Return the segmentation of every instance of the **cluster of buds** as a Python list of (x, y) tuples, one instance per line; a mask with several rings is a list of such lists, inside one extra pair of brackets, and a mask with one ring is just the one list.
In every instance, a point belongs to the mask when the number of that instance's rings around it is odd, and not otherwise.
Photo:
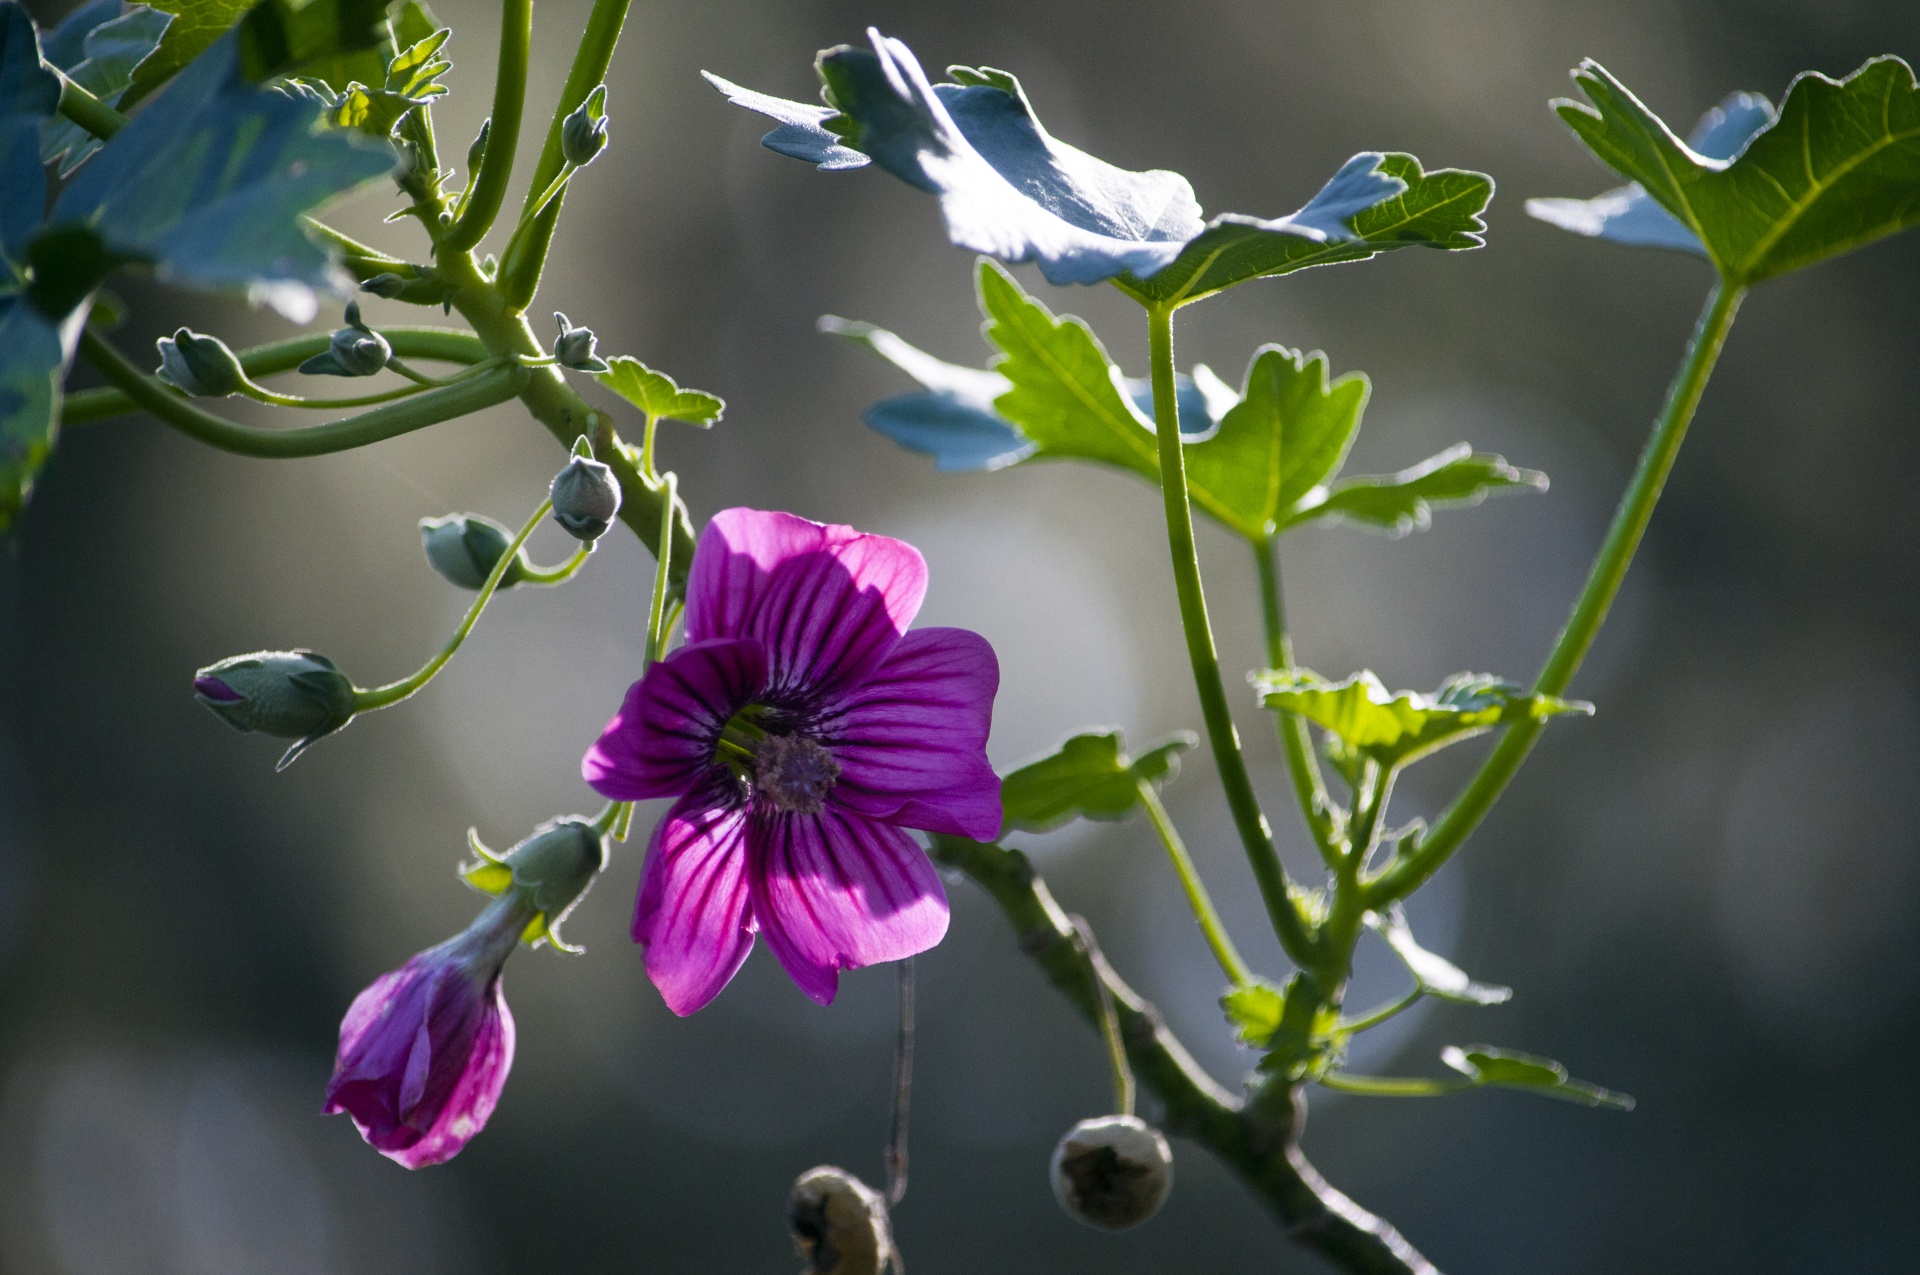
[(572, 816), (547, 823), (504, 855), (491, 854), (470, 834), (478, 860), (462, 870), (469, 883), (495, 897), (467, 929), (379, 978), (357, 996), (342, 1023), (335, 1069), (327, 1088), (325, 1114), (348, 1114), (370, 1146), (410, 1169), (440, 1163), (454, 1156), (485, 1126), (500, 1097), (515, 1052), (515, 1026), (502, 989), (502, 968), (518, 944), (546, 942), (568, 951), (556, 928), (605, 865), (605, 836), (588, 820)]
[(349, 302), (345, 309), (346, 325), (332, 333), (328, 350), (301, 363), (298, 370), (303, 374), (354, 377), (372, 376), (385, 368), (392, 357), (391, 347), (383, 337), (365, 324), (357, 302)]

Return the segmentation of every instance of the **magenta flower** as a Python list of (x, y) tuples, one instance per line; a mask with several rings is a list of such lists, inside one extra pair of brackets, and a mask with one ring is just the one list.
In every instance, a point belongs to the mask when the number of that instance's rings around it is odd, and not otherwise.
[(924, 597), (927, 569), (919, 552), (902, 541), (739, 507), (716, 514), (699, 540), (688, 583), (685, 645), (649, 669), (583, 760), (583, 775), (598, 792), (615, 800), (678, 797), (653, 833), (636, 907), (632, 936), (645, 947), (648, 974), (674, 1013), (688, 1015), (708, 1003), (740, 968), (759, 931), (799, 989), (821, 1005), (833, 1001), (840, 971), (906, 957), (935, 945), (945, 934), (949, 910), (939, 876), (907, 828), (986, 839), (999, 833), (999, 782), (984, 753), (999, 670), (991, 646), (976, 633), (943, 627), (906, 632)]
[(485, 1125), (498, 1100), (513, 1059), (516, 1029), (501, 988), (501, 970), (533, 913), (510, 896), (491, 904), (465, 932), (410, 959), (402, 968), (383, 975), (357, 996), (342, 1023), (336, 1066), (328, 1088), (324, 1114), (348, 1113), (369, 1144), (408, 1169), (450, 1160)]

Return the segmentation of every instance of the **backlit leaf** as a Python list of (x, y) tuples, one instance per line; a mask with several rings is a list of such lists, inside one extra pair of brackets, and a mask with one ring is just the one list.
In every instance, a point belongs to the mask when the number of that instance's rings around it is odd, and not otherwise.
[(719, 397), (702, 391), (681, 388), (669, 375), (652, 370), (631, 356), (619, 356), (609, 360), (610, 370), (596, 375), (596, 379), (648, 415), (656, 418), (677, 420), (708, 429), (721, 418), (725, 404)]
[(874, 164), (939, 199), (951, 242), (1007, 262), (1035, 261), (1050, 283), (1093, 283), (1112, 279), (1140, 299), (1191, 301), (1254, 277), (1364, 257), (1412, 242), (1451, 248), (1478, 246), (1484, 226), (1477, 217), (1492, 193), (1486, 177), (1446, 170), (1426, 175), (1410, 156), (1365, 152), (1349, 161), (1306, 206), (1288, 216), (1268, 220), (1230, 213), (1206, 223), (1187, 179), (1174, 172), (1123, 170), (1053, 138), (1040, 123), (1016, 77), (994, 68), (949, 67), (950, 82), (932, 85), (907, 45), (869, 29), (869, 47), (842, 46), (822, 52), (817, 63), (828, 108), (777, 99), (707, 76), (732, 101), (780, 122), (762, 144), (829, 170)]
[(1487, 675), (1454, 674), (1433, 694), (1409, 691), (1391, 692), (1368, 670), (1334, 684), (1304, 669), (1289, 672), (1273, 671), (1257, 675), (1256, 684), (1266, 706), (1297, 713), (1384, 765), (1403, 765), (1446, 746), (1511, 722), (1593, 712), (1591, 704), (1528, 693), (1514, 684)]
[(1602, 1106), (1625, 1111), (1633, 1109), (1635, 1102), (1631, 1096), (1571, 1078), (1564, 1067), (1554, 1060), (1483, 1045), (1470, 1045), (1465, 1047), (1449, 1046), (1442, 1050), (1442, 1061), (1465, 1077), (1474, 1086), (1493, 1086), (1521, 1089), (1542, 1095), (1589, 1106)]
[(1444, 958), (1421, 947), (1414, 938), (1400, 903), (1395, 902), (1384, 912), (1367, 913), (1367, 923), (1385, 940), (1425, 992), (1442, 999), (1485, 1006), (1504, 1003), (1512, 998), (1512, 988), (1475, 982), (1463, 971)]
[(1666, 125), (1600, 65), (1586, 61), (1573, 77), (1593, 105), (1564, 100), (1554, 103), (1559, 114), (1603, 162), (1639, 184), (1704, 246), (1706, 255), (1725, 278), (1736, 284), (1750, 284), (1850, 250), (1920, 222), (1920, 87), (1907, 63), (1890, 55), (1870, 60), (1843, 81), (1805, 72), (1791, 83), (1776, 119), (1755, 133), (1731, 159), (1711, 156), (1679, 140)]
[[(46, 57), (76, 83), (110, 106), (118, 103), (130, 85), (137, 67), (153, 53), (173, 19), (170, 15), (145, 5), (136, 5), (122, 15), (120, 0), (95, 0), (67, 18), (45, 42)], [(60, 158), (63, 177), (101, 146), (101, 141), (65, 118), (50, 119), (43, 129), (42, 156), (48, 163)]]
[(132, 86), (121, 103), (125, 110), (155, 92), (235, 25), (250, 7), (252, 0), (151, 0), (151, 7), (174, 16), (174, 20), (153, 54), (141, 63), (134, 76)]
[(1463, 442), (1397, 474), (1376, 476), (1358, 475), (1309, 492), (1291, 508), (1284, 522), (1289, 526), (1324, 519), (1347, 521), (1383, 530), (1394, 537), (1429, 528), (1434, 507), (1477, 505), (1489, 495), (1511, 492), (1546, 491), (1549, 482), (1544, 472), (1515, 468), (1499, 455), (1474, 452)]
[(1198, 741), (1190, 732), (1180, 732), (1136, 757), (1128, 757), (1120, 730), (1078, 734), (1065, 741), (1056, 752), (1012, 771), (1002, 781), (1003, 831), (1045, 832), (1076, 818), (1109, 821), (1124, 819), (1140, 804), (1139, 781), (1162, 783), (1177, 775), (1180, 756)]

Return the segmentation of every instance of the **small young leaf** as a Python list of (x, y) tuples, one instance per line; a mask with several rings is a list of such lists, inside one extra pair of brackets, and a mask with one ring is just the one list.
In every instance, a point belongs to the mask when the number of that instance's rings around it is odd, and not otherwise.
[(709, 428), (721, 418), (725, 404), (719, 397), (701, 391), (681, 388), (671, 377), (648, 368), (637, 359), (630, 356), (619, 356), (609, 360), (610, 370), (596, 375), (596, 379), (648, 415), (660, 418), (677, 420), (703, 428)]
[(1283, 989), (1264, 981), (1257, 981), (1232, 989), (1221, 997), (1220, 1003), (1240, 1043), (1256, 1048), (1265, 1048), (1281, 1025), (1285, 1002)]
[(1873, 58), (1841, 82), (1809, 71), (1792, 81), (1777, 117), (1758, 130), (1732, 158), (1714, 157), (1686, 144), (1599, 64), (1588, 60), (1573, 75), (1593, 106), (1566, 100), (1555, 102), (1557, 112), (1603, 162), (1638, 184), (1702, 244), (1711, 262), (1727, 281), (1742, 286), (1800, 268), (1920, 223), (1920, 88), (1910, 67), (1896, 56)]
[[(108, 106), (117, 104), (130, 85), (136, 69), (154, 52), (173, 19), (171, 15), (141, 4), (120, 14), (120, 0), (95, 0), (67, 18), (46, 41), (47, 59)], [(60, 160), (62, 177), (72, 171), (101, 145), (101, 141), (65, 118), (49, 119), (42, 134), (42, 158), (48, 162)]]
[(1513, 467), (1500, 455), (1473, 452), (1469, 444), (1461, 443), (1394, 475), (1356, 476), (1307, 492), (1292, 508), (1282, 525), (1291, 526), (1322, 519), (1349, 521), (1381, 529), (1396, 538), (1413, 530), (1427, 530), (1434, 507), (1477, 505), (1489, 495), (1520, 491), (1546, 491), (1549, 482), (1545, 473)]
[(1500, 1004), (1512, 999), (1512, 988), (1478, 983), (1446, 959), (1421, 947), (1414, 938), (1400, 903), (1395, 902), (1383, 913), (1369, 912), (1365, 920), (1388, 944), (1405, 965), (1423, 991), (1441, 999), (1485, 1006)]
[(1308, 205), (1292, 216), (1269, 221), (1238, 214), (1223, 214), (1187, 245), (1172, 264), (1149, 277), (1134, 273), (1117, 280), (1121, 288), (1142, 301), (1189, 303), (1255, 278), (1272, 277), (1311, 267), (1366, 259), (1388, 250), (1414, 245), (1456, 251), (1482, 247), (1486, 226), (1481, 217), (1493, 195), (1493, 180), (1482, 173), (1453, 169), (1423, 170), (1417, 158), (1406, 154), (1365, 152), (1348, 161)]
[(85, 225), (98, 240), (103, 257), (149, 261), (163, 278), (204, 288), (241, 288), (299, 322), (308, 321), (316, 310), (315, 288), (343, 291), (351, 284), (303, 231), (298, 214), (390, 171), (395, 159), (390, 146), (362, 144), (348, 134), (313, 133), (317, 104), (250, 83), (240, 72), (238, 36), (230, 33), (174, 80), (165, 94), (118, 133), (62, 192), (48, 220), (55, 229)]
[(1333, 684), (1306, 670), (1258, 674), (1255, 683), (1268, 707), (1294, 712), (1345, 740), (1346, 744), (1388, 766), (1405, 765), (1436, 750), (1514, 721), (1593, 712), (1592, 704), (1527, 693), (1514, 684), (1486, 675), (1454, 674), (1433, 695), (1409, 691), (1390, 693), (1372, 672), (1365, 671)]
[(1125, 818), (1140, 804), (1139, 781), (1162, 783), (1178, 774), (1179, 756), (1198, 741), (1190, 732), (1180, 732), (1135, 758), (1127, 756), (1121, 731), (1083, 733), (1067, 739), (1055, 753), (1014, 770), (1002, 781), (1003, 831), (1045, 832), (1078, 818), (1114, 822)]
[(1553, 1060), (1484, 1045), (1470, 1045), (1466, 1047), (1449, 1046), (1442, 1050), (1441, 1059), (1446, 1065), (1461, 1073), (1473, 1086), (1493, 1086), (1523, 1089), (1542, 1095), (1590, 1106), (1602, 1106), (1624, 1111), (1632, 1110), (1635, 1104), (1631, 1096), (1571, 1078), (1564, 1067)]
[[(1525, 201), (1527, 214), (1568, 231), (1625, 245), (1677, 249), (1705, 258), (1709, 255), (1697, 236), (1654, 200), (1637, 181), (1590, 199), (1538, 198)], [(1772, 104), (1757, 94), (1736, 91), (1704, 115), (1686, 142), (1694, 152), (1713, 160), (1731, 160), (1754, 134), (1774, 121)]]

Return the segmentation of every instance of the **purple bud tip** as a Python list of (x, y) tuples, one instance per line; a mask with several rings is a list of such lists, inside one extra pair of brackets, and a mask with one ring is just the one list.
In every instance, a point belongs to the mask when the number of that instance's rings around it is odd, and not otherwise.
[(212, 676), (199, 676), (194, 679), (194, 687), (197, 694), (211, 701), (226, 703), (237, 702), (246, 698), (219, 678)]

